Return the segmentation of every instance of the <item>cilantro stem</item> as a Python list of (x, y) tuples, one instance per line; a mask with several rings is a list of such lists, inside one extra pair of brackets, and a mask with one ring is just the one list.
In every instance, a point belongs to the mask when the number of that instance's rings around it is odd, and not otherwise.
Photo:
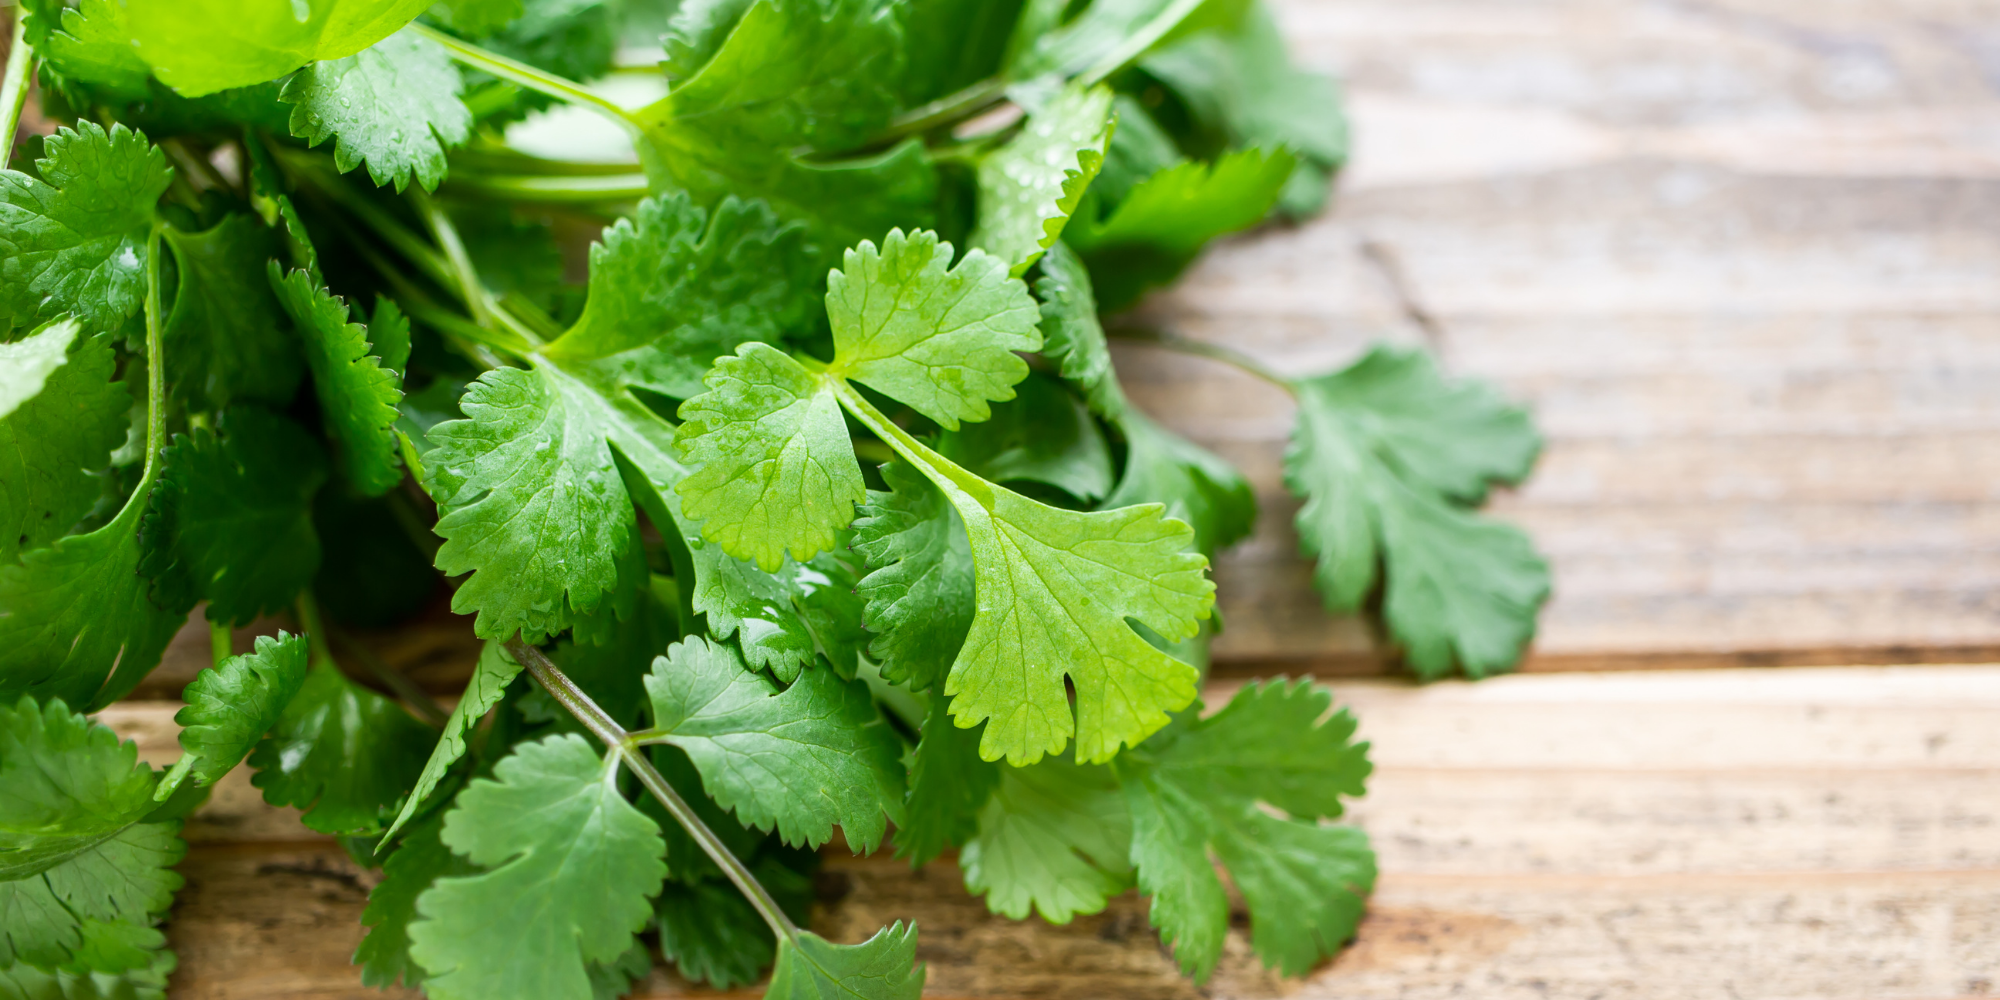
[(1122, 327), (1107, 330), (1107, 334), (1114, 338), (1207, 358), (1233, 366), (1246, 373), (1284, 389), (1287, 393), (1296, 396), (1297, 388), (1294, 382), (1247, 354), (1226, 346), (1190, 338), (1174, 332), (1147, 328)]
[(489, 328), (503, 328), (532, 349), (541, 347), (544, 343), (540, 335), (499, 305), (483, 283), (450, 217), (420, 187), (411, 191), (412, 200), (451, 268), (461, 297), (478, 325)]
[(626, 110), (599, 96), (591, 93), (575, 82), (479, 47), (420, 23), (411, 23), (412, 29), (444, 47), (454, 60), (521, 86), (571, 104), (589, 107), (602, 113), (634, 132), (640, 129), (639, 121)]
[(875, 142), (885, 143), (909, 135), (922, 133), (970, 117), (999, 103), (1004, 99), (1009, 82), (1001, 77), (992, 77), (913, 109), (893, 119), (887, 127), (875, 137)]
[(229, 623), (210, 620), (209, 627), (212, 663), (219, 669), (223, 663), (232, 654), (232, 629)]
[(504, 647), (554, 699), (604, 742), (610, 752), (619, 756), (641, 782), (682, 826), (738, 888), (780, 939), (796, 942), (799, 929), (747, 868), (707, 826), (643, 754), (633, 736), (629, 734), (537, 648), (517, 638), (508, 641)]
[(148, 239), (147, 274), (147, 291), (144, 306), (147, 343), (147, 372), (148, 410), (146, 444), (147, 449), (140, 485), (134, 496), (146, 493), (150, 488), (156, 469), (157, 456), (164, 447), (166, 413), (162, 323), (162, 281), (163, 225), (155, 222)]
[(514, 200), (547, 203), (592, 203), (632, 201), (645, 197), (649, 190), (644, 174), (634, 171), (614, 174), (580, 174), (568, 175), (459, 173), (452, 176), (450, 183), (454, 190), (465, 190), (477, 194)]
[(15, 7), (10, 45), (4, 71), (4, 77), (0, 77), (0, 168), (5, 168), (9, 163), (17, 132), (19, 120), (24, 110), (28, 89), (29, 74), (33, 61), (33, 51), (25, 36), (24, 9)]

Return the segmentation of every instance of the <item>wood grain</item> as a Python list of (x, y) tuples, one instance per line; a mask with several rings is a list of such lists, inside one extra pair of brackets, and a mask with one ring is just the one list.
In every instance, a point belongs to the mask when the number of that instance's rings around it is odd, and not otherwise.
[[(1373, 678), (1332, 682), (1340, 703), (1356, 712), (1378, 768), (1350, 820), (1371, 833), (1384, 875), (1355, 945), (1302, 981), (1282, 981), (1258, 967), (1239, 913), (1219, 973), (1205, 988), (1183, 981), (1160, 949), (1135, 895), (1062, 928), (994, 917), (965, 892), (949, 860), (915, 873), (890, 858), (827, 854), (814, 928), (836, 939), (857, 940), (894, 919), (916, 919), (933, 995), (974, 997), (1694, 997), (1935, 998), (1979, 995), (2000, 980), (2000, 665), (1540, 675), (1417, 687)], [(291, 812), (264, 806), (239, 769), (189, 824), (188, 881), (168, 930), (182, 958), (176, 997), (371, 997), (348, 964), (372, 873), (359, 869), (335, 843), (304, 831)], [(173, 758), (172, 702), (115, 705), (101, 716), (156, 762)], [(659, 970), (642, 996), (703, 995)], [(1217, 682), (1206, 695), (1211, 706), (1227, 700), (1236, 682)]]
[[(1492, 380), (1533, 409), (1549, 444), (1532, 480), (1494, 502), (1494, 514), (1525, 526), (1554, 565), (1555, 591), (1526, 670), (1906, 660), (1937, 646), (1979, 660), (2000, 656), (2000, 323), (2000, 51), (1992, 3), (1500, 0), (1283, 0), (1280, 17), (1300, 58), (1349, 81), (1356, 151), (1333, 213), (1303, 226), (1227, 242), (1142, 309), (1146, 320), (1242, 349), (1284, 371), (1313, 372), (1343, 365), (1374, 339), (1430, 344), (1453, 373)], [(1224, 669), (1286, 664), (1335, 674), (1378, 667), (1370, 630), (1324, 613), (1309, 592), (1277, 466), (1292, 415), (1287, 400), (1211, 363), (1121, 344), (1119, 368), (1142, 407), (1245, 468), (1263, 499), (1260, 530), (1216, 568), (1228, 629), (1215, 648)]]

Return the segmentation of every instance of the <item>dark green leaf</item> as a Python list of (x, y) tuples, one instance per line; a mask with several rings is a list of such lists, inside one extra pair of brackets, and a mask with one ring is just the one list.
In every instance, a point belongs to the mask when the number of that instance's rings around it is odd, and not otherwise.
[(1112, 489), (1111, 456), (1104, 437), (1090, 413), (1056, 381), (1033, 373), (1015, 387), (1016, 399), (994, 405), (990, 420), (969, 424), (941, 436), (937, 451), (976, 475), (994, 482), (1033, 481), (1054, 486), (1085, 502), (1103, 499)]
[(256, 401), (281, 407), (291, 400), (304, 369), (303, 360), (284, 313), (264, 276), (265, 264), (279, 252), (276, 236), (251, 215), (232, 214), (210, 229), (192, 235), (170, 227), (163, 232), (178, 269), (178, 290), (162, 331), (167, 370), (173, 397), (196, 410), (220, 410), (233, 402)]
[(1185, 521), (1194, 529), (1198, 548), (1210, 556), (1249, 535), (1257, 515), (1256, 497), (1245, 477), (1225, 460), (1160, 426), (1134, 409), (1127, 409), (1119, 424), (1128, 442), (1126, 466), (1117, 488), (1103, 503), (1108, 508), (1152, 501), (1165, 504), (1169, 516)]
[[(479, 873), (479, 867), (449, 850), (440, 838), (446, 814), (441, 810), (413, 825), (383, 866), (383, 879), (371, 890), (360, 923), (370, 931), (357, 949), (352, 962), (362, 967), (362, 984), (386, 989), (401, 981), (406, 988), (422, 986), (425, 970), (410, 957), (409, 925), (416, 919), (418, 898), (440, 878), (469, 876)], [(413, 792), (411, 802), (419, 800), (422, 794)]]
[(446, 722), (444, 729), (398, 814), (383, 835), (385, 841), (393, 837), (399, 827), (412, 818), (449, 769), (465, 753), (467, 732), (497, 703), (521, 668), (498, 641), (488, 640), (475, 667), (474, 674)]
[(65, 320), (50, 324), (24, 340), (0, 344), (0, 565), (10, 564), (24, 551), (46, 546), (69, 531), (91, 508), (104, 488), (99, 478), (89, 473), (108, 464), (112, 453), (125, 439), (131, 400), (124, 384), (111, 381), (117, 360), (106, 339), (80, 336), (76, 321)]
[(270, 804), (299, 807), (305, 825), (322, 833), (374, 834), (383, 828), (422, 769), (421, 759), (434, 734), (393, 702), (348, 680), (330, 663), (314, 666), (271, 732), (253, 751), (248, 764), (257, 771), (252, 781)]
[(835, 945), (808, 931), (800, 931), (795, 937), (780, 941), (773, 978), (765, 994), (766, 1000), (822, 1000), (851, 997), (857, 1000), (919, 1000), (926, 973), (915, 961), (917, 927), (896, 922), (859, 945)]
[(162, 782), (154, 797), (164, 801), (187, 773), (200, 784), (212, 784), (237, 765), (275, 724), (304, 683), (309, 662), (306, 639), (280, 631), (277, 637), (257, 636), (253, 653), (229, 657), (220, 664), (203, 670), (183, 691), (184, 706), (174, 718), (183, 729), (179, 739), (185, 756)]
[(947, 708), (947, 698), (934, 696), (924, 719), (920, 739), (913, 753), (905, 822), (899, 825), (895, 835), (896, 856), (908, 859), (914, 867), (924, 865), (948, 848), (964, 846), (978, 831), (980, 812), (1007, 769), (979, 758), (980, 727), (959, 730), (951, 721)]
[(1249, 149), (1227, 154), (1212, 165), (1193, 160), (1163, 169), (1134, 187), (1109, 215), (1099, 219), (1092, 205), (1081, 206), (1064, 236), (1089, 266), (1100, 302), (1106, 312), (1122, 309), (1149, 287), (1172, 280), (1214, 238), (1254, 226), (1268, 216), (1296, 162), (1292, 154), (1282, 148), (1275, 151)]
[(973, 554), (962, 521), (938, 488), (909, 466), (897, 461), (881, 469), (890, 492), (871, 492), (861, 518), (855, 522), (855, 549), (873, 570), (859, 582), (859, 595), (867, 600), (866, 623), (875, 636), (869, 653), (879, 662), (884, 678), (917, 691), (930, 690), (943, 679), (958, 655), (973, 618), (975, 599)]
[(115, 124), (109, 132), (86, 120), (72, 130), (64, 127), (45, 141), (46, 156), (36, 162), (40, 180), (11, 170), (0, 171), (0, 328), (23, 325), (65, 311), (74, 312), (92, 332), (114, 329), (140, 307), (145, 291), (149, 232), (155, 218), (154, 206), (172, 177), (163, 153), (140, 134)]
[(372, 354), (366, 327), (350, 321), (347, 303), (333, 296), (304, 269), (284, 273), (275, 260), (269, 264), (270, 281), (301, 334), (326, 429), (333, 440), (347, 478), (366, 495), (380, 495), (402, 480), (393, 428), (401, 395), (399, 374)]
[(1118, 419), (1129, 406), (1114, 371), (1106, 337), (1099, 319), (1096, 300), (1087, 269), (1066, 244), (1057, 241), (1042, 259), (1041, 276), (1034, 286), (1041, 303), (1041, 328), (1045, 338), (1042, 354), (1059, 365), (1060, 375), (1081, 391), (1092, 411), (1109, 420)]

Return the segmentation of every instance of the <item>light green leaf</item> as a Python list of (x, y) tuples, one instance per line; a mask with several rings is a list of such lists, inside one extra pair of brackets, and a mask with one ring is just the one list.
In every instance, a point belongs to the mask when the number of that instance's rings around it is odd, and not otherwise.
[(766, 204), (725, 197), (711, 215), (693, 204), (684, 192), (642, 200), (634, 217), (613, 223), (591, 249), (589, 295), (577, 324), (545, 349), (546, 356), (573, 367), (587, 360), (618, 384), (642, 386), (683, 400), (702, 392), (701, 378), (717, 358), (750, 341), (775, 342), (811, 327), (809, 290), (819, 281), (808, 267), (802, 226), (780, 223)]
[(984, 250), (1012, 266), (1010, 274), (1019, 277), (1056, 241), (1103, 161), (1113, 133), (1112, 92), (1101, 85), (1088, 89), (1068, 87), (1046, 105), (1032, 111), (1019, 134), (981, 159), (977, 171), (978, 219), (967, 245)]
[(972, 622), (976, 601), (973, 553), (962, 522), (941, 491), (909, 465), (897, 461), (881, 468), (890, 492), (872, 492), (855, 527), (854, 550), (874, 569), (858, 583), (858, 593), (867, 600), (866, 623), (875, 636), (869, 648), (885, 679), (924, 692), (942, 680), (955, 661)]
[[(1266, 964), (1292, 976), (1301, 975), (1351, 937), (1375, 878), (1374, 855), (1361, 831), (1316, 823), (1315, 818), (1340, 816), (1343, 797), (1361, 796), (1370, 768), (1366, 744), (1351, 743), (1356, 723), (1345, 710), (1326, 717), (1332, 694), (1308, 682), (1246, 685), (1222, 711), (1171, 732), (1158, 744), (1150, 743), (1120, 765), (1132, 821), (1132, 851), (1141, 889), (1152, 896), (1152, 919), (1188, 974), (1205, 980), (1219, 956), (1228, 920), (1228, 903), (1209, 857), (1220, 858), (1249, 906), (1254, 946)], [(1290, 818), (1281, 820), (1260, 809), (1260, 802), (1284, 811)]]
[(448, 770), (465, 753), (467, 732), (499, 702), (507, 687), (520, 672), (521, 666), (509, 655), (501, 642), (488, 639), (475, 666), (475, 672), (446, 722), (444, 729), (398, 814), (382, 836), (385, 843), (414, 815)]
[(308, 664), (307, 640), (280, 631), (276, 637), (258, 636), (252, 653), (228, 657), (219, 665), (202, 670), (183, 692), (184, 706), (174, 718), (183, 728), (179, 738), (184, 755), (153, 793), (156, 800), (165, 801), (188, 774), (201, 784), (213, 784), (238, 764), (276, 723), (305, 682)]
[(468, 418), (437, 424), (427, 434), (433, 448), (425, 454), (426, 488), (441, 510), (435, 531), (446, 540), (435, 556), (438, 568), (450, 576), (473, 573), (454, 594), (452, 608), (460, 614), (477, 613), (474, 630), (480, 637), (505, 640), (520, 630), (528, 641), (539, 641), (594, 613), (607, 596), (627, 601), (646, 572), (633, 507), (613, 457), (614, 446), (658, 486), (670, 484), (684, 474), (671, 452), (665, 424), (628, 395), (606, 396), (553, 365), (540, 361), (531, 369), (494, 369), (469, 386), (460, 403)]
[(334, 60), (355, 54), (395, 32), (431, 5), (431, 0), (314, 0), (310, 4), (288, 0), (126, 0), (125, 7), (134, 45), (161, 80), (189, 98), (275, 79), (314, 61)]
[(151, 964), (144, 968), (115, 973), (69, 971), (65, 969), (50, 970), (23, 963), (0, 969), (0, 996), (22, 1000), (165, 1000), (167, 980), (177, 963), (172, 951), (153, 952)]
[(263, 272), (278, 250), (276, 235), (251, 215), (234, 213), (206, 231), (191, 234), (169, 227), (163, 232), (178, 270), (178, 289), (162, 329), (163, 350), (173, 397), (193, 409), (219, 410), (234, 402), (257, 401), (281, 408), (291, 400), (305, 368), (298, 344)]
[(269, 735), (253, 750), (248, 763), (257, 771), (252, 780), (269, 804), (300, 808), (305, 825), (324, 834), (372, 835), (380, 831), (420, 772), (418, 761), (433, 732), (393, 702), (346, 679), (332, 663), (323, 662), (310, 669), (303, 685), (287, 706)]
[(524, 9), (523, 0), (446, 0), (431, 7), (434, 16), (438, 16), (445, 25), (464, 36), (475, 38), (493, 33), (522, 16)]
[(940, 696), (931, 699), (910, 764), (910, 790), (906, 800), (906, 821), (898, 825), (895, 837), (896, 854), (919, 868), (951, 847), (962, 847), (978, 832), (980, 812), (1001, 778), (1003, 767), (979, 759), (980, 729), (960, 729), (952, 724), (947, 708), (948, 700)]
[(767, 573), (780, 569), (787, 554), (801, 563), (834, 546), (835, 532), (854, 521), (854, 505), (866, 498), (866, 488), (831, 381), (804, 368), (783, 352), (762, 343), (743, 344), (737, 355), (722, 357), (704, 381), (710, 390), (682, 404), (676, 445), (695, 471), (676, 486), (686, 516), (702, 520), (701, 534), (735, 557), (752, 560)]
[(938, 451), (975, 475), (993, 482), (1032, 481), (1054, 486), (1087, 503), (1105, 498), (1112, 488), (1112, 461), (1104, 436), (1084, 406), (1056, 380), (1033, 373), (1016, 386), (1017, 399), (995, 405), (990, 419), (940, 436)]
[(778, 693), (768, 679), (747, 669), (734, 649), (694, 636), (669, 648), (645, 680), (658, 735), (648, 739), (681, 747), (697, 765), (709, 795), (748, 826), (777, 829), (787, 844), (825, 844), (837, 823), (858, 853), (871, 852), (885, 833), (885, 819), (901, 820), (904, 789), (899, 740), (881, 719), (863, 681), (843, 681), (826, 669), (806, 669), (788, 689)]
[(419, 919), (409, 926), (410, 955), (426, 969), (425, 992), (438, 1000), (589, 1000), (593, 995), (589, 964), (610, 964), (621, 958), (651, 915), (647, 900), (658, 892), (667, 871), (658, 827), (619, 794), (617, 760), (603, 761), (580, 736), (561, 735), (523, 745), (496, 766), (494, 780), (479, 779), (462, 791), (444, 823), (443, 844), (487, 870), (477, 875), (438, 878), (417, 900)]
[(115, 124), (109, 132), (85, 120), (74, 129), (62, 128), (46, 140), (46, 156), (37, 162), (40, 180), (11, 170), (0, 171), (0, 328), (25, 325), (62, 312), (73, 312), (89, 331), (113, 330), (140, 307), (146, 290), (147, 243), (156, 203), (172, 178), (163, 153), (141, 134)]
[(905, 403), (949, 429), (957, 429), (961, 420), (980, 421), (989, 418), (989, 401), (1013, 399), (1012, 386), (1026, 376), (1027, 366), (1013, 351), (1037, 351), (1043, 342), (1035, 326), (1039, 312), (1021, 282), (1008, 277), (1005, 263), (979, 250), (970, 251), (951, 269), (952, 247), (927, 230), (909, 234), (892, 229), (879, 250), (868, 240), (846, 252), (843, 269), (830, 275), (826, 300), (836, 351), (829, 373), (866, 384)]
[(765, 573), (747, 561), (736, 559), (693, 533), (694, 537), (686, 539), (696, 579), (691, 608), (706, 617), (709, 632), (718, 640), (736, 638), (751, 669), (768, 670), (782, 682), (789, 683), (812, 663), (815, 653), (813, 636), (796, 605), (797, 590), (783, 576)]
[(1076, 765), (1066, 758), (1051, 758), (1026, 768), (1000, 767), (998, 786), (978, 814), (978, 833), (965, 846), (960, 858), (968, 891), (986, 897), (988, 909), (1016, 920), (1026, 918), (1031, 906), (1052, 924), (1067, 924), (1075, 915), (1100, 912), (1108, 899), (1131, 886), (1131, 820), (1116, 779), (1107, 767)]
[(1080, 206), (1064, 237), (1090, 267), (1101, 306), (1108, 312), (1124, 308), (1147, 288), (1172, 280), (1214, 238), (1249, 228), (1265, 219), (1291, 174), (1296, 158), (1283, 148), (1272, 151), (1248, 149), (1226, 154), (1212, 165), (1190, 160), (1164, 169), (1134, 187), (1107, 217), (1099, 218), (1095, 206)]
[(801, 931), (791, 938), (780, 940), (774, 974), (765, 994), (766, 1000), (825, 1000), (850, 997), (856, 1000), (919, 1000), (925, 977), (924, 967), (915, 964), (916, 927), (896, 922), (860, 945), (835, 945), (810, 932)]
[(1483, 499), (1488, 481), (1514, 482), (1525, 476), (1541, 444), (1525, 412), (1507, 405), (1485, 385), (1444, 383), (1424, 353), (1379, 346), (1347, 369), (1299, 383), (1300, 416), (1285, 462), (1287, 486), (1307, 501), (1296, 516), (1302, 547), (1317, 560), (1315, 581), (1332, 611), (1356, 609), (1381, 579), (1386, 587), (1383, 615), (1412, 668), (1422, 677), (1440, 677), (1456, 664), (1472, 677), (1509, 669), (1534, 631), (1536, 613), (1549, 592), (1549, 570), (1520, 529), (1478, 518), (1464, 508)]
[(335, 164), (344, 173), (365, 162), (374, 184), (403, 190), (413, 173), (424, 190), (434, 190), (446, 174), (445, 148), (462, 144), (468, 136), (473, 117), (459, 98), (463, 79), (443, 47), (407, 27), (355, 55), (311, 64), (288, 81), (280, 99), (292, 106), (289, 130), (312, 147), (336, 137)]
[(1246, 478), (1225, 460), (1154, 423), (1135, 408), (1128, 408), (1120, 423), (1128, 444), (1125, 470), (1117, 487), (1103, 504), (1108, 508), (1155, 501), (1166, 505), (1168, 515), (1186, 522), (1193, 528), (1199, 549), (1210, 556), (1249, 535), (1257, 515), (1256, 497)]
[(222, 413), (214, 432), (200, 427), (187, 436), (178, 435), (161, 453), (159, 478), (150, 495), (140, 533), (146, 553), (140, 571), (158, 582), (154, 595), (159, 604), (180, 604), (198, 597), (208, 599), (208, 620), (240, 626), (287, 606), (311, 580), (320, 563), (320, 543), (312, 523), (312, 498), (327, 478), (325, 454), (318, 441), (289, 419), (256, 407), (237, 407)]
[(45, 546), (64, 534), (89, 512), (104, 488), (92, 471), (108, 465), (112, 451), (124, 443), (132, 401), (123, 383), (111, 381), (117, 360), (106, 338), (77, 337), (77, 323), (67, 319), (49, 324), (25, 340), (0, 345), (0, 410), (8, 411), (0, 417), (0, 565), (12, 564), (21, 552)]
[(1088, 271), (1068, 246), (1058, 240), (1042, 259), (1041, 274), (1034, 287), (1041, 302), (1041, 329), (1045, 338), (1042, 354), (1058, 364), (1061, 376), (1082, 391), (1091, 410), (1110, 421), (1119, 418), (1129, 406), (1115, 373)]
[(270, 282), (301, 334), (323, 418), (349, 480), (366, 495), (382, 495), (402, 480), (396, 461), (397, 446), (393, 428), (401, 395), (401, 376), (372, 354), (366, 327), (350, 322), (347, 303), (333, 296), (303, 268), (285, 273), (274, 260), (269, 266)]
[(46, 18), (30, 4), (21, 5), (30, 16), (27, 21), (28, 39), (43, 64), (59, 76), (59, 84), (78, 82), (90, 84), (92, 90), (114, 100), (142, 100), (149, 96), (150, 67), (140, 58), (132, 46), (124, 7), (115, 0), (83, 0), (74, 6), (50, 3)]

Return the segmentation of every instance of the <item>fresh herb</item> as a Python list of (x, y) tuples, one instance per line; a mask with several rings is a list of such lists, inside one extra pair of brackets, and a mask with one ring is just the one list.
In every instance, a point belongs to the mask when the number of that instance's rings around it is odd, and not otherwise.
[[(1217, 861), (1240, 893), (1258, 957), (1300, 975), (1351, 938), (1376, 871), (1365, 835), (1336, 821), (1370, 772), (1353, 720), (1312, 683), (1252, 684), (1205, 718), (1197, 697), (1216, 620), (1208, 560), (1250, 533), (1257, 503), (1241, 473), (1139, 411), (1121, 389), (1102, 316), (1173, 280), (1215, 237), (1317, 210), (1346, 147), (1332, 83), (1293, 66), (1262, 3), (951, 0), (196, 0), (24, 0), (1, 82), (0, 254), (0, 987), (25, 995), (160, 996), (174, 961), (157, 926), (178, 888), (179, 817), (240, 762), (266, 796), (384, 870), (365, 911), (360, 978), (448, 998), (574, 1000), (622, 994), (658, 959), (724, 989), (770, 975), (770, 997), (916, 997), (925, 981), (914, 924), (841, 945), (805, 930), (816, 851), (831, 840), (924, 864), (956, 848), (967, 887), (1000, 914), (1065, 922), (1137, 887), (1182, 969), (1208, 977), (1231, 919)], [(1529, 639), (1548, 575), (1520, 532), (1472, 513), (1491, 484), (1523, 478), (1539, 443), (1525, 416), (1482, 388), (1445, 382), (1422, 354), (1380, 347), (1343, 372), (1295, 379), (1223, 347), (1118, 323), (1112, 333), (1237, 364), (1297, 397), (1300, 417), (1284, 480), (1306, 499), (1297, 523), (1331, 609), (1372, 609), (1419, 676), (1506, 670)], [(180, 762), (157, 774), (87, 714), (136, 689), (196, 605), (210, 622), (216, 662), (185, 688)], [(485, 650), (450, 714), (342, 631), (394, 625), (446, 592)], [(232, 657), (228, 629), (275, 613), (296, 625)], [(31, 88), (54, 135), (16, 136)], [(572, 146), (561, 160), (522, 151), (551, 130)], [(614, 66), (620, 46), (661, 50), (653, 67)], [(576, 282), (563, 252), (596, 233)], [(605, 97), (645, 84), (657, 98), (635, 107)]]

